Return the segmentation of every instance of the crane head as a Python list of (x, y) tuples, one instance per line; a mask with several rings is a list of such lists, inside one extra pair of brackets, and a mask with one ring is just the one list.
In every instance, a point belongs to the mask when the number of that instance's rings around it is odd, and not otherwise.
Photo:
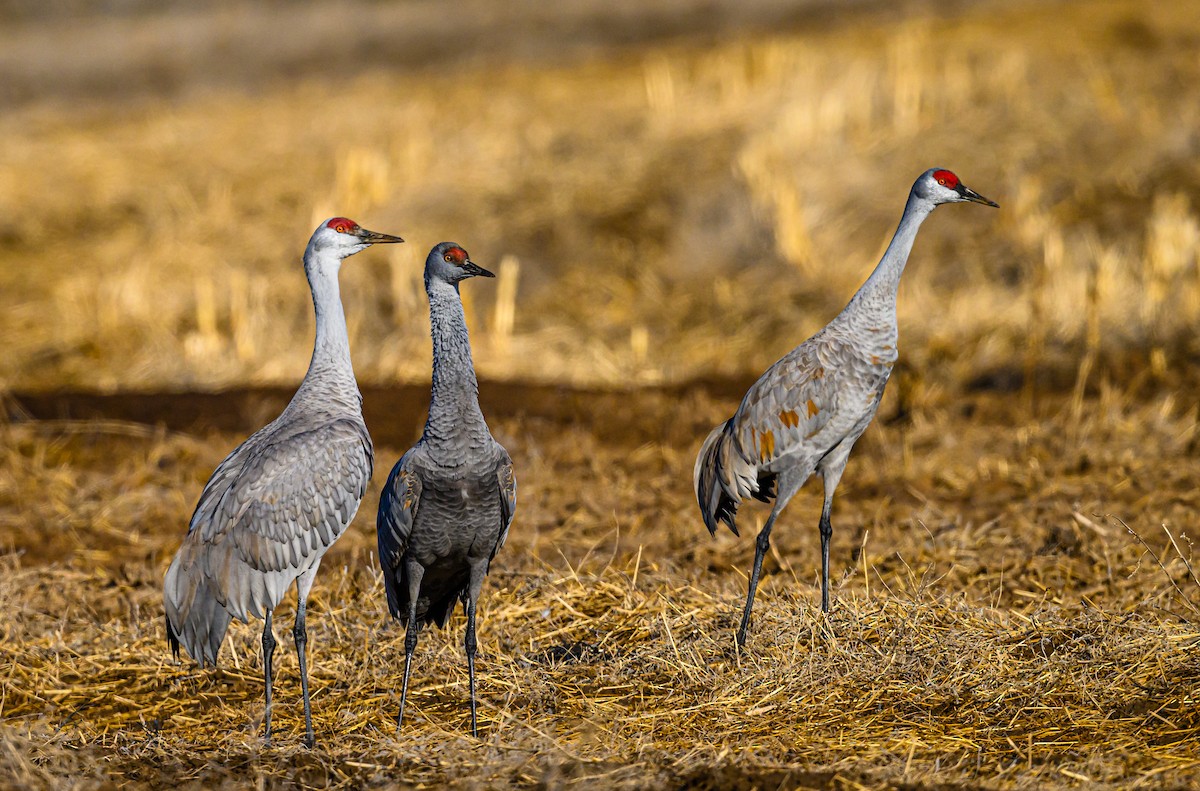
[(927, 171), (919, 178), (914, 186), (914, 192), (935, 204), (962, 202), (973, 202), (998, 208), (998, 204), (965, 186), (953, 172), (945, 169), (934, 168)]
[(425, 272), (427, 278), (433, 277), (453, 283), (475, 276), (496, 277), (493, 273), (477, 265), (471, 261), (468, 253), (458, 244), (451, 242), (443, 242), (434, 247), (427, 258)]
[(346, 258), (374, 244), (387, 244), (404, 242), (402, 238), (365, 229), (353, 220), (343, 217), (333, 217), (322, 223), (313, 234), (309, 244), (311, 249), (330, 253), (339, 258)]

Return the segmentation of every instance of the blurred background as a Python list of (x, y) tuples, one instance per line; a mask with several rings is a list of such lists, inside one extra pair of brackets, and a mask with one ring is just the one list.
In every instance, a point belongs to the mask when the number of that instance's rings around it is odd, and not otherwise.
[(308, 365), (313, 318), (299, 256), (315, 223), (335, 213), (407, 238), (410, 244), (362, 253), (342, 270), (356, 371), (365, 385), (425, 381), (429, 375), (428, 323), (421, 273), (424, 255), (436, 241), (456, 240), (501, 277), (463, 290), (483, 378), (622, 387), (754, 374), (831, 319), (869, 273), (893, 230), (912, 180), (928, 166), (948, 167), (1003, 208), (945, 207), (925, 225), (899, 300), (902, 353), (893, 400), (932, 398), (966, 389), (1093, 388), (1100, 382), (1177, 384), (1197, 355), (1200, 129), (1200, 2), (786, 2), (782, 0), (493, 2), (487, 0), (301, 3), (0, 0), (0, 389), (185, 390), (296, 383)]

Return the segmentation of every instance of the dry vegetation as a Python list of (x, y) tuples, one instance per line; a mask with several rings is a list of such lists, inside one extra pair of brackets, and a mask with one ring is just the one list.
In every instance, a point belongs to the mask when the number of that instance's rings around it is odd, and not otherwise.
[[(198, 487), (237, 435), (192, 436), (120, 423), (23, 422), (6, 428), (1, 532), (11, 547), (0, 586), (7, 608), (0, 647), (7, 752), (0, 769), (11, 784), (65, 787), (245, 784), (249, 779), (306, 786), (613, 787), (766, 788), (791, 787), (1192, 787), (1200, 767), (1197, 651), (1200, 597), (1183, 525), (1194, 525), (1197, 421), (1167, 397), (1139, 405), (1108, 391), (1074, 421), (1060, 402), (1050, 419), (1017, 424), (1010, 401), (987, 394), (969, 398), (970, 421), (957, 406), (878, 426), (865, 437), (836, 510), (834, 550), (838, 605), (828, 619), (816, 611), (819, 491), (802, 491), (778, 535), (747, 652), (737, 656), (732, 643), (753, 542), (704, 535), (687, 485), (695, 435), (731, 409), (729, 398), (643, 392), (636, 434), (623, 427), (612, 396), (578, 397), (575, 407), (602, 415), (589, 427), (564, 414), (535, 414), (518, 403), (490, 403), (493, 423), (522, 466), (521, 520), (491, 578), (481, 611), (483, 743), (467, 737), (461, 617), (449, 631), (427, 633), (418, 651), (410, 726), (398, 741), (392, 729), (403, 650), (402, 630), (388, 624), (374, 558), (370, 513), (363, 514), (326, 561), (309, 613), (319, 748), (303, 750), (294, 655), (285, 650), (277, 690), (277, 741), (263, 748), (257, 629), (234, 626), (219, 673), (171, 662), (161, 632), (161, 574)], [(380, 454), (392, 458), (402, 442), (389, 438)], [(763, 511), (746, 510), (748, 529)]]
[[(372, 550), (376, 488), (317, 579), (309, 625), (318, 749), (305, 751), (290, 636), (281, 641), (276, 744), (263, 747), (257, 628), (234, 626), (217, 673), (170, 661), (161, 631), (161, 577), (206, 476), (235, 443), (279, 408), (279, 392), (259, 392), (191, 413), (166, 397), (75, 402), (6, 397), (0, 463), (0, 785), (31, 787), (453, 787), (892, 788), (1199, 787), (1200, 761), (1200, 583), (1193, 561), (1200, 456), (1193, 328), (1200, 319), (1200, 3), (1111, 2), (974, 7), (948, 19), (862, 15), (807, 31), (629, 51), (608, 60), (291, 82), (248, 94), (214, 90), (169, 102), (27, 106), (0, 116), (0, 387), (9, 391), (295, 385), (307, 362), (312, 312), (296, 259), (313, 223), (336, 211), (412, 243), (355, 257), (342, 274), (356, 367), (368, 388), (368, 419), (384, 469), (409, 442), (423, 415), (396, 382), (428, 379), (428, 330), (418, 265), (431, 244), (452, 237), (502, 277), (464, 290), (483, 377), (580, 386), (646, 385), (630, 394), (484, 387), (484, 410), (517, 462), (522, 494), (512, 535), (489, 580), (480, 614), (482, 744), (468, 738), (462, 625), (424, 635), (414, 674), (412, 728), (394, 738), (402, 633), (388, 622)], [(862, 439), (834, 507), (837, 608), (827, 619), (816, 610), (818, 486), (802, 491), (779, 526), (747, 651), (732, 648), (753, 542), (705, 535), (690, 492), (691, 460), (703, 432), (731, 412), (747, 379), (833, 315), (866, 274), (893, 228), (912, 177), (931, 164), (950, 167), (1003, 208), (943, 207), (925, 226), (900, 296), (902, 361), (878, 422)], [(746, 508), (743, 536), (766, 514)]]
[(1115, 2), (979, 10), (949, 21), (923, 18), (839, 26), (805, 35), (759, 37), (702, 48), (683, 46), (551, 69), (516, 64), (463, 73), (369, 74), (348, 81), (292, 83), (251, 95), (212, 93), (169, 104), (146, 101), (67, 110), (37, 106), (0, 118), (0, 282), (8, 304), (0, 316), (0, 383), (13, 388), (64, 386), (208, 388), (237, 383), (294, 383), (305, 367), (311, 318), (297, 259), (314, 221), (337, 211), (411, 238), (411, 245), (358, 257), (343, 275), (359, 377), (370, 382), (425, 379), (427, 331), (418, 270), (425, 250), (452, 237), (485, 263), (511, 256), (508, 292), (480, 287), (471, 297), (484, 375), (601, 384), (666, 381), (758, 369), (831, 317), (866, 274), (893, 228), (912, 178), (930, 164), (948, 166), (1004, 207), (998, 212), (944, 208), (923, 232), (901, 302), (906, 361), (942, 388), (1029, 367), (1073, 380), (1091, 329), (1097, 355), (1161, 375), (1196, 353), (1189, 330), (1200, 316), (1197, 281), (1200, 97), (1196, 4)]

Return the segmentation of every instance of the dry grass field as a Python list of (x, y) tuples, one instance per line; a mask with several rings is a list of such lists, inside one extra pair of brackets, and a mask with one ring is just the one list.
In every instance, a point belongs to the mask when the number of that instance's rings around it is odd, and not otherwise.
[[(696, 435), (733, 407), (727, 391), (643, 392), (634, 396), (483, 389), (494, 427), (521, 465), (520, 521), (490, 577), (480, 613), (482, 740), (469, 738), (461, 616), (447, 632), (427, 632), (418, 650), (406, 732), (394, 736), (404, 638), (386, 616), (369, 505), (324, 563), (310, 606), (311, 675), (319, 745), (304, 750), (295, 659), (285, 635), (276, 691), (276, 741), (263, 747), (258, 628), (233, 626), (219, 672), (171, 661), (161, 630), (161, 577), (202, 481), (242, 432), (214, 430), (214, 418), (182, 397), (163, 398), (157, 429), (126, 422), (23, 421), (5, 428), (4, 559), (3, 705), (6, 785), (52, 787), (428, 787), (917, 788), (1194, 787), (1198, 770), (1200, 591), (1191, 562), (1198, 473), (1196, 413), (1167, 396), (1139, 403), (1108, 390), (1077, 419), (1057, 400), (1042, 421), (1023, 418), (1007, 397), (984, 394), (878, 426), (865, 436), (835, 512), (833, 551), (837, 606), (827, 619), (817, 609), (819, 488), (800, 493), (778, 533), (747, 649), (738, 655), (733, 642), (753, 541), (706, 536), (687, 485)], [(419, 393), (368, 390), (368, 416), (384, 458), (394, 458), (418, 426), (388, 421), (389, 406)], [(225, 422), (281, 405), (286, 392), (224, 395)], [(105, 411), (105, 402), (75, 402), (73, 412)], [(747, 529), (764, 514), (747, 508)], [(43, 414), (56, 404), (28, 399)]]
[[(629, 40), (544, 55), (390, 68), (375, 54), (335, 70), (173, 91), (130, 76), (128, 91), (0, 93), (0, 467), (0, 786), (46, 788), (898, 788), (1200, 788), (1200, 570), (1196, 569), (1200, 272), (1200, 3), (1089, 2), (873, 6), (796, 16), (789, 25)], [(258, 626), (233, 626), (217, 672), (170, 660), (162, 630), (161, 580), (207, 475), (234, 445), (280, 410), (308, 363), (312, 317), (298, 256), (315, 222), (337, 212), (411, 241), (352, 259), (341, 276), (354, 356), (378, 459), (375, 481), (353, 526), (326, 558), (310, 604), (310, 653), (318, 747), (305, 750), (288, 603), (278, 620), (277, 739), (263, 746)], [(733, 647), (760, 508), (742, 510), (743, 538), (706, 535), (690, 490), (698, 443), (764, 367), (831, 318), (865, 277), (891, 234), (911, 180), (929, 165), (948, 166), (1003, 208), (943, 207), (925, 225), (900, 293), (901, 359), (878, 420), (861, 439), (834, 506), (835, 610), (819, 614), (819, 485), (804, 489), (779, 523), (746, 650)], [(413, 719), (395, 736), (403, 631), (389, 622), (374, 554), (374, 508), (386, 469), (419, 434), (429, 373), (428, 325), (419, 267), (429, 246), (450, 237), (501, 277), (464, 287), (486, 415), (516, 462), (521, 494), (511, 538), (494, 565), (480, 609), (481, 741), (469, 738), (461, 619), (422, 636), (410, 691)], [(33, 4), (0, 5), (24, 26)]]

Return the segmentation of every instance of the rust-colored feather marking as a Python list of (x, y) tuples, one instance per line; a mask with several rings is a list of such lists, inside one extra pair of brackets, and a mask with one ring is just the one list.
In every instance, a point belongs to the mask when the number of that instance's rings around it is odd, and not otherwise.
[(806, 404), (807, 416), (810, 418), (816, 416), (820, 410), (813, 399), (808, 399)]
[(826, 373), (824, 367), (817, 367), (812, 371), (811, 376), (811, 380), (819, 380), (825, 377)]
[(774, 456), (775, 442), (773, 431), (769, 430), (764, 430), (760, 432), (761, 441), (761, 448), (760, 459), (764, 461)]
[(798, 426), (799, 422), (799, 415), (793, 410), (782, 410), (779, 415), (781, 421), (786, 428), (792, 428)]

